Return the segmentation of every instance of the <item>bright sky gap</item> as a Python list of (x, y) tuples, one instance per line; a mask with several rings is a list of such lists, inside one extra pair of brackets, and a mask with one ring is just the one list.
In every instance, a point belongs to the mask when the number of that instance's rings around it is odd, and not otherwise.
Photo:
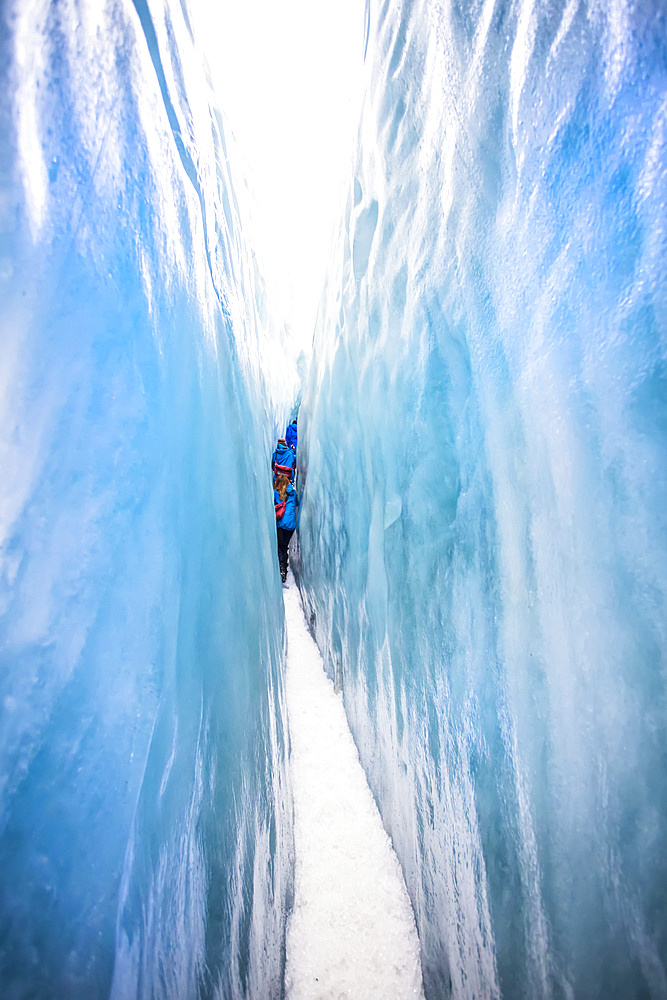
[(196, 37), (201, 40), (220, 108), (228, 122), (245, 162), (248, 186), (255, 204), (254, 223), (259, 255), (278, 308), (282, 311), (298, 344), (310, 347), (315, 315), (324, 282), (333, 229), (339, 218), (342, 200), (351, 175), (352, 143), (359, 117), (365, 6), (364, 0), (341, 0), (333, 5), (291, 0), (276, 5), (269, 0), (211, 3), (201, 0), (195, 5)]

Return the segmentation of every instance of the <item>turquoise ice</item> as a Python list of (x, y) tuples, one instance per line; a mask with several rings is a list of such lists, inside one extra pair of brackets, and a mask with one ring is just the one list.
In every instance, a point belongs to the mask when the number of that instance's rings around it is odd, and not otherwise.
[(286, 342), (253, 241), (240, 156), (224, 121), (224, 96), (213, 98), (185, 0), (5, 0), (0, 27), (0, 995), (15, 1000), (279, 998), (283, 989), (286, 923), (293, 903), (293, 809), (285, 696), (285, 629), (268, 474), (273, 446), (298, 400), (302, 517), (293, 563), (313, 633), (345, 708), (366, 775), (404, 874), (416, 922), (427, 999), (654, 1000), (667, 997), (667, 806), (665, 649), (667, 566), (666, 217), (667, 27), (661, 3), (581, 0), (373, 0), (368, 6), (363, 107), (346, 202), (333, 246), (310, 361), (277, 363)]
[(268, 470), (275, 424), (284, 420), (295, 386), (272, 389), (265, 380), (261, 356), (279, 336), (245, 235), (226, 137), (180, 5), (40, 3), (5, 5), (0, 43), (2, 141), (0, 289), (2, 400), (2, 483), (0, 487), (0, 708), (0, 911), (0, 992), (3, 997), (100, 998), (278, 995), (280, 990), (291, 831), (282, 694), (283, 613), (274, 547), (272, 502), (257, 469)]
[(667, 996), (665, 688), (667, 558), (666, 201), (667, 32), (661, 5), (386, 2), (375, 9), (367, 59), (367, 82), (354, 174), (316, 330), (314, 358), (300, 416), (302, 455), (301, 582), (329, 671), (341, 688), (361, 758), (406, 875), (421, 942), (428, 997), (622, 998)]

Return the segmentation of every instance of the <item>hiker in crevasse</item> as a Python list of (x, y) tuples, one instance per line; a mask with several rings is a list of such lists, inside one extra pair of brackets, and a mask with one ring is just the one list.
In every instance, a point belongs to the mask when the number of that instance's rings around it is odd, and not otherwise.
[(286, 475), (291, 480), (293, 477), (296, 460), (296, 454), (294, 450), (287, 445), (285, 438), (279, 438), (272, 460), (272, 469), (274, 476), (282, 474)]
[(297, 419), (295, 418), (288, 426), (286, 430), (285, 439), (288, 446), (296, 452), (297, 446)]
[(280, 474), (275, 477), (274, 484), (274, 504), (276, 516), (278, 553), (282, 583), (286, 580), (288, 561), (288, 546), (297, 524), (297, 515), (299, 502), (296, 490), (286, 474)]

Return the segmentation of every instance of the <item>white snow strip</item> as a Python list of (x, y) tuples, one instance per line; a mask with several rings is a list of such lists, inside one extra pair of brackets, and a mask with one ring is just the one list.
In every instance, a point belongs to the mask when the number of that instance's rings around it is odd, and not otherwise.
[(419, 945), (413, 913), (399, 864), (366, 780), (348, 724), (342, 702), (324, 672), (320, 654), (305, 625), (299, 594), (290, 572), (284, 595), (288, 641), (287, 700), (292, 749), (291, 765), (295, 815), (295, 899), (287, 930), (286, 993), (288, 1000), (402, 1000), (423, 996)]

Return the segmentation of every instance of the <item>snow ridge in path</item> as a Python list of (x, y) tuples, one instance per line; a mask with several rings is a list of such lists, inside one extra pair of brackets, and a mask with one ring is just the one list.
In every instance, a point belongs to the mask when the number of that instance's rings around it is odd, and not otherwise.
[(292, 751), (291, 766), (295, 815), (295, 899), (287, 930), (286, 1000), (398, 1000), (423, 998), (419, 946), (414, 917), (398, 861), (385, 831), (361, 766), (342, 703), (324, 672), (320, 654), (306, 627), (298, 590), (289, 574), (290, 585), (284, 590), (288, 651), (286, 690)]

